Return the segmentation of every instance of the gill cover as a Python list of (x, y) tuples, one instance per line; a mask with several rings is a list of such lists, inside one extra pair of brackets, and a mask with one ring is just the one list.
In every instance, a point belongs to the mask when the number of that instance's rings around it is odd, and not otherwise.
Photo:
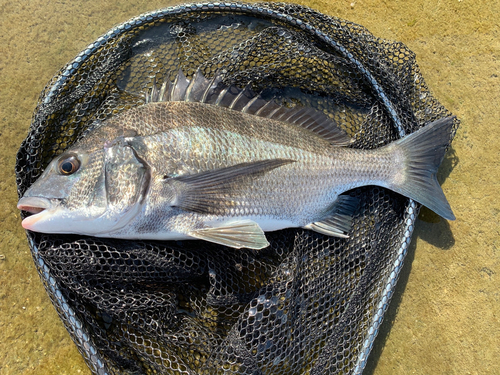
[(150, 175), (149, 170), (145, 162), (138, 156), (136, 152), (123, 138), (120, 138), (111, 145), (105, 147), (105, 187), (107, 203), (107, 211), (105, 215), (113, 219), (117, 225), (114, 229), (119, 229), (129, 222), (135, 214), (139, 211), (139, 207), (146, 195), (150, 181)]

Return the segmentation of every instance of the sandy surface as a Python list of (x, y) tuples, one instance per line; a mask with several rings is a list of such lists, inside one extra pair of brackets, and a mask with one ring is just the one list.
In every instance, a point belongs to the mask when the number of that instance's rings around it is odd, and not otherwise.
[[(500, 2), (478, 0), (346, 1), (300, 1), (324, 13), (347, 19), (366, 26), (375, 36), (404, 42), (416, 53), (418, 63), (431, 91), (444, 105), (462, 120), (462, 125), (441, 169), (440, 181), (458, 220), (447, 223), (426, 210), (416, 228), (414, 240), (392, 303), (364, 374), (500, 374), (500, 293), (499, 178), (500, 141), (497, 134), (500, 121), (500, 43), (499, 26)], [(0, 374), (86, 374), (90, 373), (58, 318), (43, 288), (35, 269), (16, 207), (17, 198), (14, 173), (15, 153), (26, 134), (39, 93), (56, 71), (94, 40), (113, 26), (143, 12), (168, 6), (168, 2), (155, 0), (130, 2), (120, 1), (27, 1), (9, 2), (2, 0), (0, 6), (0, 218)]]

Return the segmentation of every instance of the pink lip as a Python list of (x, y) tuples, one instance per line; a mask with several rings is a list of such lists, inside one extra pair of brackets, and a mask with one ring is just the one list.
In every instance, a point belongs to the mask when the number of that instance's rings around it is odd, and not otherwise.
[(33, 230), (32, 229), (36, 223), (37, 222), (39, 221), (40, 217), (39, 215), (33, 215), (26, 218), (22, 221), (22, 225), (24, 229), (31, 230)]

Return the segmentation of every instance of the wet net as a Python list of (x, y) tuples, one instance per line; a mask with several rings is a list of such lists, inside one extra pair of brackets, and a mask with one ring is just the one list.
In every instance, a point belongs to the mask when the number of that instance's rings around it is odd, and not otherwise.
[[(409, 244), (418, 207), (413, 201), (379, 187), (365, 187), (350, 192), (360, 200), (349, 239), (330, 238), (304, 229), (290, 229), (266, 234), (271, 246), (260, 251), (232, 249), (202, 241), (169, 242), (112, 240), (70, 235), (49, 235), (27, 232), (29, 244), (44, 285), (63, 322), (92, 371), (98, 374), (342, 374), (361, 373), (392, 293)], [(49, 162), (85, 134), (85, 130), (96, 120), (104, 120), (144, 103), (144, 95), (155, 81), (173, 80), (180, 68), (190, 79), (198, 68), (208, 78), (219, 72), (225, 84), (243, 87), (250, 83), (254, 90), (286, 106), (297, 105), (316, 108), (334, 119), (356, 142), (350, 147), (375, 149), (450, 113), (429, 93), (411, 51), (401, 43), (378, 39), (361, 26), (296, 5), (275, 3), (259, 4), (219, 3), (184, 5), (144, 14), (120, 25), (92, 43), (54, 77), (41, 94), (28, 135), (18, 152), (16, 170), (19, 196), (38, 178)]]

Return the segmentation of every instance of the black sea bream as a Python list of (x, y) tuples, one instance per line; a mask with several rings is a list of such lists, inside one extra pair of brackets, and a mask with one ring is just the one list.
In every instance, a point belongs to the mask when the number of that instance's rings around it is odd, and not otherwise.
[(436, 179), (436, 172), (449, 142), (453, 119), (449, 117), (431, 123), (407, 137), (375, 150), (360, 150), (347, 147), (352, 140), (326, 116), (309, 108), (285, 108), (253, 94), (250, 90), (224, 86), (217, 75), (209, 81), (198, 71), (190, 82), (180, 71), (174, 83), (164, 84), (161, 89), (154, 88), (146, 97), (146, 103), (105, 121), (52, 161), (42, 175), (26, 192), (19, 202), (18, 208), (34, 214), (23, 220), (23, 228), (48, 233), (72, 233), (111, 238), (169, 240), (201, 239), (236, 248), (262, 249), (268, 245), (264, 232), (293, 227), (302, 227), (332, 236), (347, 237), (356, 200), (342, 193), (360, 186), (375, 185), (390, 189), (413, 199), (447, 219), (455, 219), (451, 209)]

